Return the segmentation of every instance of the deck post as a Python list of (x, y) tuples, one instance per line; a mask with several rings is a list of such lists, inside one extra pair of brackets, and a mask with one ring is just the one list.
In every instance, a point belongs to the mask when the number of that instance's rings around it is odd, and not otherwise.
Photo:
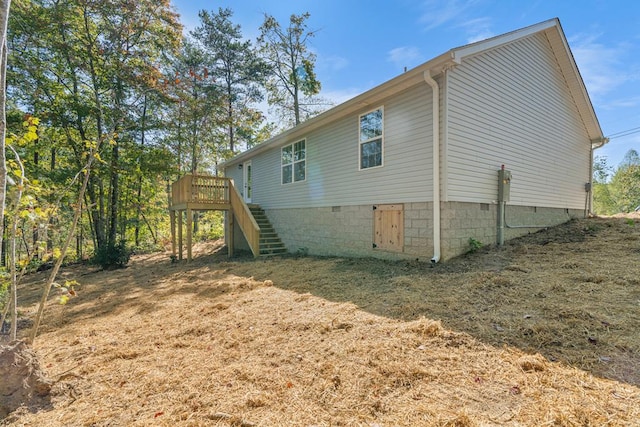
[(231, 258), (234, 252), (234, 213), (232, 208), (227, 211), (227, 219), (226, 224), (225, 237), (227, 241), (228, 253), (228, 257)]
[(187, 262), (191, 262), (192, 258), (192, 230), (193, 216), (193, 212), (191, 208), (187, 208), (186, 212), (186, 216), (187, 246)]
[(178, 245), (179, 249), (178, 254), (178, 259), (181, 260), (183, 259), (183, 217), (182, 210), (178, 210), (177, 212), (178, 216)]
[[(259, 227), (246, 204), (233, 184), (233, 180), (229, 178), (204, 175), (185, 175), (171, 185), (171, 193), (169, 203), (171, 225), (172, 253), (176, 256), (176, 236), (177, 238), (177, 258), (182, 261), (184, 255), (183, 240), (184, 227), (186, 222), (187, 236), (187, 260), (192, 261), (193, 229), (194, 221), (193, 212), (213, 210), (220, 210), (227, 211), (225, 218), (225, 240), (227, 244), (229, 257), (233, 257), (235, 250), (235, 229), (237, 224), (239, 230), (245, 236), (254, 256), (259, 256)], [(176, 221), (178, 229), (176, 234)]]
[(169, 214), (170, 212), (171, 241), (172, 259), (176, 259), (176, 229), (175, 231), (176, 224), (175, 211), (171, 208)]

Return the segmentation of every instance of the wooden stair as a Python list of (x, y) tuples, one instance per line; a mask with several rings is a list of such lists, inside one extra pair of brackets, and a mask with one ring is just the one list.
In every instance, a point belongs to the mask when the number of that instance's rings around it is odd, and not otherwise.
[(259, 241), (260, 251), (260, 256), (273, 256), (287, 253), (286, 247), (277, 234), (270, 222), (263, 209), (257, 205), (251, 204), (249, 208), (260, 229), (260, 237)]

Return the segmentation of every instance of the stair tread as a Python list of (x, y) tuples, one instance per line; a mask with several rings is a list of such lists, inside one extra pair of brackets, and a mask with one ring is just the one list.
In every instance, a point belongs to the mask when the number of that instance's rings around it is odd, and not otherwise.
[(249, 209), (260, 229), (259, 250), (259, 256), (270, 256), (281, 255), (287, 253), (287, 250), (285, 245), (279, 237), (277, 233), (263, 209), (257, 205), (249, 205)]

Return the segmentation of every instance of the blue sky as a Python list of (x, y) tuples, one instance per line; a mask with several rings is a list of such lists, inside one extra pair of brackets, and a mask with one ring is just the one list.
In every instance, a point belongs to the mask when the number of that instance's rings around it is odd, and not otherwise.
[[(534, 24), (555, 17), (559, 18), (590, 96), (605, 136), (609, 136), (640, 127), (640, 2), (625, 0), (537, 0), (530, 1), (512, 0), (298, 0), (290, 2), (279, 0), (172, 0), (187, 31), (198, 26), (198, 10), (216, 11), (221, 7), (233, 10), (232, 21), (240, 25), (244, 37), (255, 41), (265, 13), (272, 15), (285, 26), (291, 14), (310, 13), (309, 28), (318, 32), (309, 45), (317, 56), (316, 71), (323, 88), (320, 95), (338, 103), (349, 99), (402, 73), (405, 66), (410, 69), (452, 48)], [(640, 151), (640, 131), (626, 136), (615, 137), (595, 154), (607, 157), (608, 165), (617, 166), (627, 151), (633, 149)]]

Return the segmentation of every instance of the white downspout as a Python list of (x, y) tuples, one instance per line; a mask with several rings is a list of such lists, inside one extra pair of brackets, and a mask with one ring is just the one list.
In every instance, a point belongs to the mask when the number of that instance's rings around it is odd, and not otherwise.
[(440, 134), (439, 125), (440, 121), (439, 100), (439, 87), (436, 81), (432, 77), (429, 69), (423, 73), (424, 80), (432, 89), (432, 122), (433, 142), (432, 153), (433, 187), (433, 257), (430, 261), (434, 264), (440, 261), (441, 255), (441, 229), (440, 206)]

